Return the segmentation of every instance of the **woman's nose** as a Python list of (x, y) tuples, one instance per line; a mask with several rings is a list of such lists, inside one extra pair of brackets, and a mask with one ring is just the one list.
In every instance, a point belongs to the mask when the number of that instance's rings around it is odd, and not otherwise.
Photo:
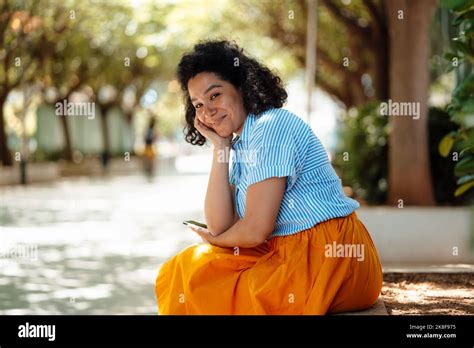
[(212, 121), (217, 112), (217, 109), (213, 106), (208, 104), (208, 105), (205, 106), (204, 114), (205, 112), (205, 118), (209, 120), (210, 121)]

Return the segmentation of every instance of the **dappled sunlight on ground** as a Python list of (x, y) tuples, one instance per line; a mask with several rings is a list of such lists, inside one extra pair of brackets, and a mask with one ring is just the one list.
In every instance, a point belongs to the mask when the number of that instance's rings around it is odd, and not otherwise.
[(384, 286), (382, 292), (382, 296), (389, 314), (396, 315), (413, 315), (417, 314), (430, 315), (474, 315), (474, 273), (458, 273), (452, 274), (440, 273), (436, 274), (404, 273), (390, 273), (384, 275)]
[[(0, 222), (0, 314), (157, 314), (154, 290), (154, 282), (161, 263), (186, 246), (201, 240), (181, 222), (190, 219), (202, 220), (202, 206), (207, 180), (207, 175), (158, 176), (151, 185), (141, 176), (83, 179), (68, 179), (54, 184), (32, 185), (25, 187), (0, 187)], [(18, 248), (25, 245), (35, 247), (34, 253), (20, 254)]]

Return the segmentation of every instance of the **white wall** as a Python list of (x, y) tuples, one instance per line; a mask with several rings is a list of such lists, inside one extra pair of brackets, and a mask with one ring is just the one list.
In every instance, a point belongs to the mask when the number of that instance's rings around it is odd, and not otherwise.
[[(394, 208), (390, 207), (370, 207), (357, 210), (358, 215), (369, 231), (378, 250), (381, 263), (474, 263), (474, 208), (442, 207), (425, 208), (417, 207)], [(456, 253), (454, 248), (458, 248), (458, 255), (452, 255)]]

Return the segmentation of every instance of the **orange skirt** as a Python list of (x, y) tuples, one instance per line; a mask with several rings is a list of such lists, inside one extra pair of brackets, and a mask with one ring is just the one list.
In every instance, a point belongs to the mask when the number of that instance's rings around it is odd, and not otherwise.
[(155, 290), (159, 314), (173, 315), (190, 314), (205, 314), (220, 315), (233, 314), (250, 315), (254, 314), (269, 315), (322, 315), (328, 313), (362, 310), (374, 304), (380, 293), (382, 286), (382, 270), (374, 243), (365, 227), (354, 212), (346, 217), (332, 219), (318, 224), (309, 229), (288, 236), (274, 237), (267, 242), (255, 248), (226, 248), (200, 243), (189, 246), (162, 265), (155, 283)]

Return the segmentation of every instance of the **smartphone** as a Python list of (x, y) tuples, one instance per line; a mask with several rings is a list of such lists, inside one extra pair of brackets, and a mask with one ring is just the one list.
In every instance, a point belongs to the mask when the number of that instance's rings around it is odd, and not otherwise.
[(184, 221), (183, 224), (189, 226), (194, 226), (192, 227), (207, 229), (207, 225), (203, 223), (198, 222), (193, 220), (186, 220), (188, 221)]

